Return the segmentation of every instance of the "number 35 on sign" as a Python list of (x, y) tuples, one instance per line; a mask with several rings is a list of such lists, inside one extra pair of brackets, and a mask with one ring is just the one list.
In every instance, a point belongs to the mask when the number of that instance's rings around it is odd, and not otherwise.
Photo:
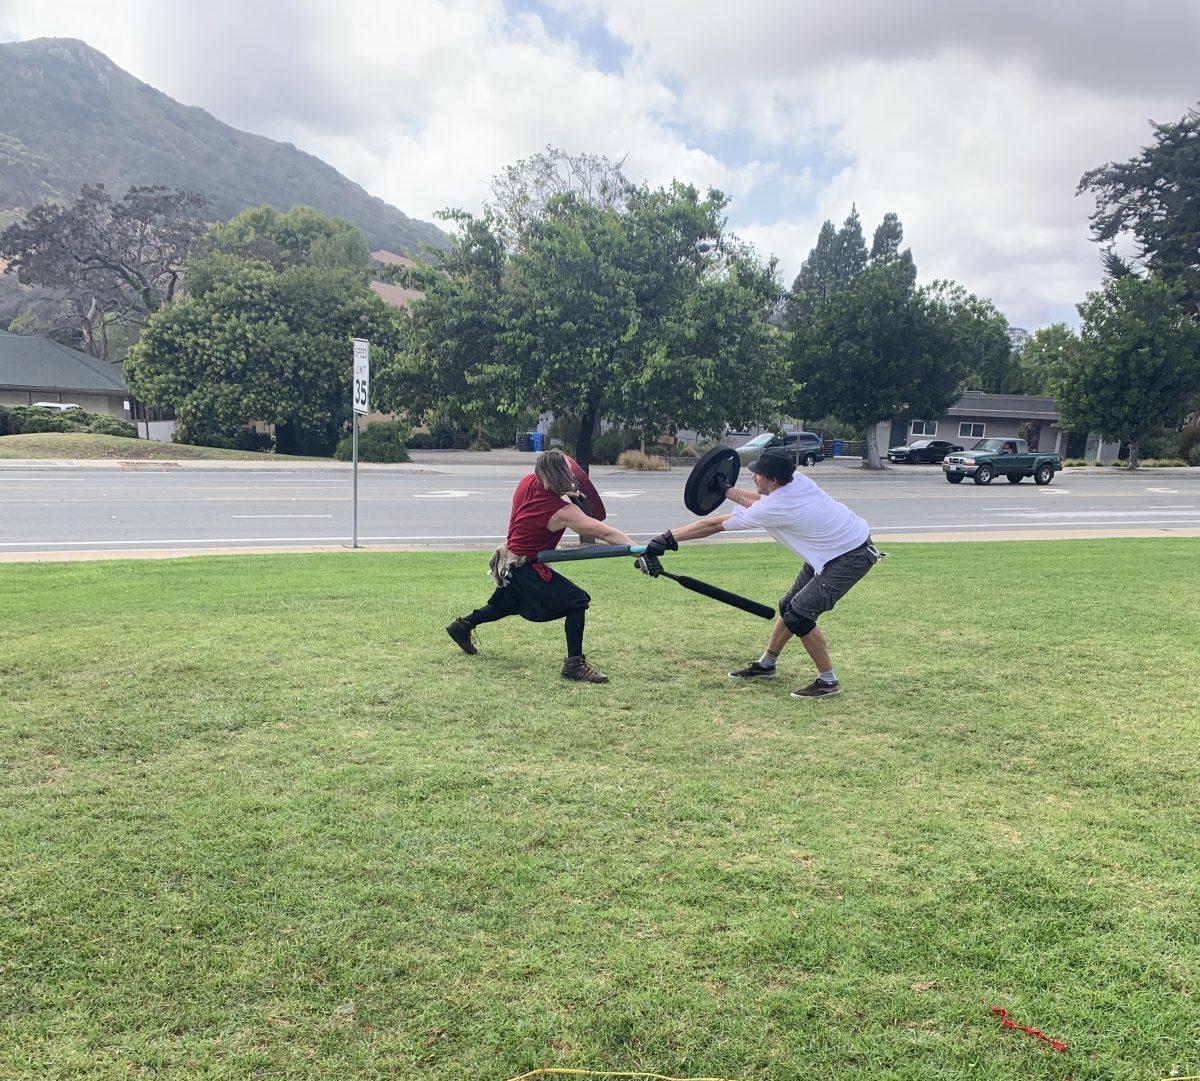
[(353, 392), (353, 411), (357, 414), (367, 414), (369, 410), (369, 341), (362, 339), (354, 339)]

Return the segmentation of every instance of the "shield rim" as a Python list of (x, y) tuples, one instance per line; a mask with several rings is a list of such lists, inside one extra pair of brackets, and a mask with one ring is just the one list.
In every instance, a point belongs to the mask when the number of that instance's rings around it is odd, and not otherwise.
[(607, 510), (599, 493), (588, 475), (576, 461), (569, 455), (565, 455), (569, 463), (572, 473), (581, 492), (588, 501), (589, 516), (599, 521), (604, 521), (607, 516)]
[[(720, 471), (713, 463), (732, 464), (732, 473), (725, 472), (731, 486), (736, 483), (741, 467), (740, 455), (734, 448), (726, 446), (716, 446), (705, 452), (693, 467), (684, 488), (684, 502), (686, 509), (699, 516), (704, 516), (710, 514), (725, 501), (724, 497), (710, 492), (707, 486), (710, 479)], [(700, 498), (705, 496), (716, 501), (709, 506)]]

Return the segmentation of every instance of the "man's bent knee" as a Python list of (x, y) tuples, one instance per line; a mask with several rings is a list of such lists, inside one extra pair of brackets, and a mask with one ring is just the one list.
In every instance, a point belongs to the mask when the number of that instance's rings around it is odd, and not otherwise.
[(799, 614), (789, 607), (782, 612), (782, 618), (785, 625), (794, 635), (802, 638), (809, 634), (816, 626), (816, 621)]

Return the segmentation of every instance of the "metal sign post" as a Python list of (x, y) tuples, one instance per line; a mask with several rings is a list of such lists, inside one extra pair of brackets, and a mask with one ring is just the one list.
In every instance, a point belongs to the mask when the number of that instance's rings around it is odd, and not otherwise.
[(353, 411), (352, 420), (353, 503), (352, 520), (352, 547), (357, 549), (358, 495), (358, 450), (359, 416), (367, 414), (369, 410), (369, 341), (362, 339), (354, 339), (353, 346), (354, 350), (352, 404)]

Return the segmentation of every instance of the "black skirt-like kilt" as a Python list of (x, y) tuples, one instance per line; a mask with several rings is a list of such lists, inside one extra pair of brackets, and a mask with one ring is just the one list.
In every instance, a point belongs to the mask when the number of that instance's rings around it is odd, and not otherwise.
[(489, 600), (490, 604), (534, 622), (545, 622), (563, 618), (573, 611), (586, 609), (590, 603), (590, 595), (553, 569), (550, 580), (545, 582), (531, 565), (523, 564), (513, 568), (509, 585), (495, 590)]

